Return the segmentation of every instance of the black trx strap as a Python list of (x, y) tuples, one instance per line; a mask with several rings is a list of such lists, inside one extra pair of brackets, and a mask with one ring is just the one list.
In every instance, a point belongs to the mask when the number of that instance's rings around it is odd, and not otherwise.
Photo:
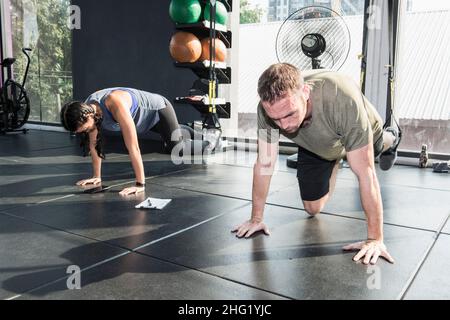
[(369, 27), (368, 29), (369, 12), (369, 8), (371, 5), (371, 0), (365, 0), (364, 10), (363, 33), (363, 38), (362, 53), (360, 57), (361, 59), (361, 65), (360, 86), (362, 91), (365, 95), (366, 73), (367, 65), (368, 35)]
[[(3, 33), (1, 15), (0, 13), (0, 62), (3, 61), (4, 54), (3, 51)], [(4, 74), (4, 70), (3, 66), (1, 66), (0, 79), (0, 83), (4, 83), (3, 82), (5, 78)]]
[(395, 60), (397, 37), (398, 16), (399, 12), (399, 1), (393, 0), (388, 0), (388, 24), (389, 46), (389, 54), (388, 77), (387, 100), (386, 120), (384, 126), (384, 128), (390, 127), (394, 121), (397, 126), (401, 136), (401, 129), (394, 114), (394, 105), (393, 101), (394, 97), (394, 91), (395, 73), (394, 75), (395, 65), (396, 61)]

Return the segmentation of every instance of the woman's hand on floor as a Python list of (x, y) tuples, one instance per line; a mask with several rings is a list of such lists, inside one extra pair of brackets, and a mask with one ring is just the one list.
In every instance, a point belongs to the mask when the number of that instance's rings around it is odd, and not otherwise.
[(128, 187), (122, 190), (119, 194), (123, 196), (131, 195), (136, 194), (137, 194), (141, 193), (145, 191), (145, 187), (140, 187), (135, 186), (131, 187)]
[(86, 179), (78, 181), (76, 184), (78, 186), (94, 185), (100, 184), (102, 180), (100, 179), (102, 178), (94, 177), (92, 178)]

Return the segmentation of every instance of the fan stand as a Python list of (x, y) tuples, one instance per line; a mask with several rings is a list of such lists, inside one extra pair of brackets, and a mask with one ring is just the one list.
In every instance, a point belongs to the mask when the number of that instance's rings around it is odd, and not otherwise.
[(313, 58), (312, 61), (312, 69), (322, 69), (321, 66), (321, 60), (316, 58)]

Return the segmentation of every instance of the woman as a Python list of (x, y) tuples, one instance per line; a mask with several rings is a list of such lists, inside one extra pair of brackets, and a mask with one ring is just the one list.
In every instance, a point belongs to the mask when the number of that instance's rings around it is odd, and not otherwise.
[[(165, 143), (166, 148), (170, 151), (179, 143), (189, 143), (191, 150), (195, 148), (192, 140), (183, 139), (179, 124), (173, 107), (167, 99), (160, 95), (130, 88), (111, 88), (98, 91), (89, 96), (84, 103), (76, 101), (66, 104), (61, 111), (61, 122), (66, 130), (82, 135), (82, 144), (85, 149), (89, 149), (93, 165), (93, 177), (76, 183), (80, 186), (101, 183), (101, 164), (105, 156), (102, 149), (102, 129), (108, 131), (120, 131), (122, 135), (129, 154), (136, 179), (135, 185), (123, 189), (119, 194), (124, 195), (136, 194), (145, 191), (145, 176), (143, 163), (138, 142), (138, 135), (156, 129), (161, 135)], [(208, 142), (202, 142), (202, 151), (208, 146)]]

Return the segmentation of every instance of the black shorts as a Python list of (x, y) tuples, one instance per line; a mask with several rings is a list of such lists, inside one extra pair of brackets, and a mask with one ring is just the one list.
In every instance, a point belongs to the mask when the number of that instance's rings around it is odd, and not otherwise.
[[(317, 155), (299, 146), (297, 168), (297, 175), (301, 196), (303, 201), (313, 201), (318, 200), (324, 196), (329, 192), (329, 184), (333, 169), (336, 164), (336, 160), (331, 161), (324, 159)], [(374, 151), (375, 157), (382, 153), (383, 146), (383, 142), (382, 137), (374, 143)]]
[(311, 152), (299, 146), (297, 166), (297, 175), (302, 201), (313, 201), (318, 200), (324, 196), (329, 192), (329, 183), (336, 160), (330, 161), (326, 160)]

